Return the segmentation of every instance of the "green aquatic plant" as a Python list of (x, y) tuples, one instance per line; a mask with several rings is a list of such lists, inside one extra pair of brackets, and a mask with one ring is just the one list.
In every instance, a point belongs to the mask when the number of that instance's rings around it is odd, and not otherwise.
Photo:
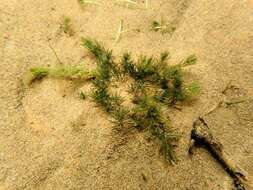
[(185, 85), (184, 90), (183, 88), (185, 96), (184, 98), (186, 99), (191, 98), (195, 96), (200, 93), (201, 89), (201, 88), (198, 82), (193, 82), (187, 85)]
[(95, 77), (95, 73), (92, 71), (88, 71), (82, 67), (66, 65), (57, 65), (59, 66), (51, 67), (35, 67), (30, 69), (25, 78), (25, 83), (28, 84), (29, 84), (37, 80), (39, 80), (45, 77), (60, 78), (71, 79), (75, 79), (84, 80), (91, 79)]
[[(174, 163), (177, 159), (174, 150), (175, 144), (180, 137), (172, 128), (169, 121), (166, 116), (165, 111), (168, 107), (195, 95), (199, 92), (199, 87), (198, 83), (185, 84), (183, 76), (183, 69), (187, 66), (195, 64), (197, 60), (195, 55), (189, 56), (178, 64), (167, 64), (171, 54), (167, 52), (162, 52), (159, 57), (151, 56), (140, 56), (136, 60), (131, 57), (130, 53), (124, 53), (119, 63), (116, 62), (111, 51), (106, 49), (97, 41), (89, 38), (82, 38), (82, 44), (87, 51), (92, 55), (96, 62), (96, 69), (92, 71), (88, 71), (82, 68), (75, 66), (66, 66), (62, 65), (55, 67), (38, 67), (30, 69), (28, 81), (32, 82), (47, 77), (52, 77), (72, 79), (84, 79), (93, 78), (92, 82), (93, 86), (90, 95), (94, 102), (108, 114), (115, 125), (121, 128), (128, 127), (134, 127), (140, 131), (147, 131), (156, 138), (160, 145), (161, 152), (170, 163)], [(131, 107), (124, 104), (124, 98), (119, 94), (113, 92), (113, 88), (118, 88), (113, 83), (122, 79), (131, 81), (128, 91), (132, 96)], [(86, 95), (81, 91), (80, 98), (85, 99)]]
[(113, 121), (112, 121), (115, 125), (119, 127), (123, 127), (128, 124), (130, 123), (129, 117), (130, 111), (127, 109), (121, 106), (117, 106), (111, 113), (111, 117), (113, 118)]
[(173, 143), (177, 141), (179, 137), (179, 135), (174, 132), (170, 127), (168, 120), (165, 119), (163, 115), (161, 109), (161, 107), (157, 101), (152, 96), (144, 95), (139, 100), (136, 105), (135, 109), (133, 111), (132, 116), (133, 122), (136, 127), (141, 130), (145, 130), (146, 129), (159, 140), (160, 144), (160, 149), (163, 154), (164, 154), (165, 158), (171, 162), (172, 163), (177, 160), (173, 149)]
[(174, 104), (179, 101), (185, 100), (186, 94), (194, 94), (193, 91), (197, 92), (197, 88), (196, 84), (190, 87), (190, 86), (186, 87), (183, 80), (183, 67), (195, 64), (197, 60), (196, 56), (192, 55), (182, 61), (178, 64), (170, 66), (167, 63), (169, 56), (169, 52), (162, 52), (159, 58), (143, 56), (140, 56), (136, 62), (131, 57), (129, 53), (124, 54), (121, 60), (123, 67), (125, 73), (126, 73), (136, 80), (141, 81), (145, 83), (149, 83), (158, 85), (164, 92), (163, 94), (157, 94), (156, 96), (162, 101), (166, 102), (170, 104)]
[(174, 34), (173, 33), (176, 29), (176, 27), (171, 24), (166, 24), (162, 21), (158, 22), (160, 21), (155, 20), (151, 22), (151, 28), (150, 26), (151, 31), (155, 31), (156, 32), (160, 31), (162, 34), (166, 34), (166, 33), (170, 34)]
[(193, 65), (197, 63), (197, 59), (196, 55), (192, 54), (194, 55), (191, 55), (184, 60), (181, 61), (180, 66), (184, 67), (187, 66)]
[(33, 82), (35, 80), (39, 80), (45, 77), (49, 74), (49, 70), (50, 70), (49, 68), (39, 67), (34, 67), (36, 68), (31, 68), (29, 73), (28, 74), (28, 82)]
[(74, 34), (73, 25), (72, 27), (71, 19), (70, 17), (64, 16), (63, 20), (63, 24), (62, 22), (61, 27), (64, 33), (70, 35), (68, 36), (73, 36)]
[[(182, 71), (183, 67), (194, 64), (196, 61), (195, 57), (191, 56), (189, 57), (181, 63), (172, 66), (168, 66), (167, 62), (169, 58), (169, 52), (162, 52), (159, 58), (144, 56), (140, 56), (136, 61), (131, 57), (130, 53), (124, 53), (121, 59), (121, 64), (117, 65), (114, 60), (112, 55), (112, 51), (107, 50), (96, 41), (88, 38), (82, 38), (83, 46), (97, 59), (97, 73), (96, 78), (93, 82), (94, 86), (92, 93), (92, 96), (95, 102), (99, 105), (112, 117), (114, 124), (122, 127), (131, 124), (139, 130), (147, 130), (158, 139), (160, 143), (161, 151), (170, 162), (172, 163), (177, 160), (173, 148), (175, 143), (179, 137), (171, 128), (168, 121), (164, 116), (161, 108), (161, 104), (165, 103), (165, 105), (175, 104), (178, 101), (182, 101), (186, 95), (186, 90), (187, 88), (187, 93), (196, 91), (196, 86), (192, 85), (186, 87), (184, 84)], [(122, 106), (123, 99), (118, 95), (110, 93), (112, 79), (116, 77), (115, 72), (126, 77), (128, 76), (134, 79), (135, 82), (131, 85), (129, 91), (134, 96), (132, 103), (136, 106), (132, 109)], [(149, 95), (150, 91), (147, 93), (146, 89), (148, 84), (155, 85), (154, 95)]]

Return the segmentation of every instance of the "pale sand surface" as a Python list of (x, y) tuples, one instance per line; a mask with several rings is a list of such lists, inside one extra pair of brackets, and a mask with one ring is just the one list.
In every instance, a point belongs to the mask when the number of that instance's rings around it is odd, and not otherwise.
[[(187, 153), (192, 123), (198, 116), (206, 112), (220, 101), (240, 98), (249, 100), (242, 103), (218, 109), (210, 115), (206, 119), (213, 132), (220, 140), (233, 161), (245, 171), (249, 182), (253, 183), (253, 20), (253, 0), (150, 0), (149, 9), (126, 8), (115, 5), (112, 0), (101, 1), (101, 5), (90, 5), (83, 8), (74, 0), (1, 0), (0, 7), (0, 171), (0, 190), (71, 190), (98, 189), (191, 190), (228, 190), (232, 188), (232, 181), (217, 162), (203, 149), (198, 149), (191, 159)], [(183, 105), (182, 111), (172, 110), (169, 116), (173, 125), (182, 135), (176, 150), (179, 160), (175, 166), (169, 166), (159, 154), (157, 142), (147, 142), (147, 134), (133, 133), (123, 136), (114, 133), (113, 126), (106, 115), (89, 100), (84, 101), (77, 97), (80, 89), (88, 89), (87, 84), (77, 84), (67, 80), (46, 79), (26, 89), (22, 84), (22, 80), (27, 70), (34, 66), (56, 65), (57, 61), (49, 45), (54, 48), (62, 62), (66, 64), (76, 64), (90, 61), (88, 54), (81, 45), (80, 36), (89, 36), (103, 43), (105, 47), (113, 49), (115, 57), (128, 50), (135, 55), (145, 54), (156, 55), (162, 51), (169, 50), (172, 56), (172, 62), (178, 62), (183, 58), (194, 53), (198, 58), (198, 64), (186, 69), (186, 77), (190, 80), (198, 80), (202, 88), (201, 94), (194, 103)], [(176, 26), (176, 31), (171, 35), (153, 32), (148, 29), (152, 20), (159, 20), (161, 16)], [(64, 15), (71, 18), (75, 34), (71, 38), (59, 29)], [(138, 28), (140, 32), (133, 31), (124, 34), (118, 44), (114, 45), (114, 40), (121, 19), (124, 19), (124, 26), (131, 29)], [(222, 93), (229, 83), (235, 87)]]

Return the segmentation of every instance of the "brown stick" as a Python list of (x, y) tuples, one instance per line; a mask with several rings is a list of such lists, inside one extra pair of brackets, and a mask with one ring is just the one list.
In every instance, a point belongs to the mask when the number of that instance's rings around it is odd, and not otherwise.
[(246, 181), (245, 175), (244, 175), (230, 162), (227, 154), (223, 151), (223, 147), (221, 143), (216, 139), (214, 137), (209, 129), (208, 125), (207, 124), (204, 119), (200, 117), (193, 124), (193, 128), (191, 134), (191, 139), (193, 142), (192, 146), (190, 146), (189, 151), (192, 155), (193, 148), (196, 144), (201, 145), (209, 151), (212, 155), (221, 165), (225, 170), (231, 177), (233, 179), (234, 185), (236, 188), (236, 190), (246, 190), (245, 184), (242, 182)]

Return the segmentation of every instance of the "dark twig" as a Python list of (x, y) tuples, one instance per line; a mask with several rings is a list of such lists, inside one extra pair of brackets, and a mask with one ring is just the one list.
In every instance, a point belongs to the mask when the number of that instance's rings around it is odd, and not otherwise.
[(189, 149), (189, 153), (193, 155), (193, 150), (194, 146), (199, 145), (203, 145), (204, 148), (208, 150), (211, 154), (221, 165), (225, 170), (231, 177), (233, 180), (236, 190), (246, 190), (245, 184), (243, 183), (247, 180), (246, 179), (245, 175), (240, 171), (234, 165), (230, 160), (224, 150), (222, 145), (213, 135), (204, 119), (200, 117), (193, 124), (193, 128), (191, 133), (191, 137), (192, 143)]

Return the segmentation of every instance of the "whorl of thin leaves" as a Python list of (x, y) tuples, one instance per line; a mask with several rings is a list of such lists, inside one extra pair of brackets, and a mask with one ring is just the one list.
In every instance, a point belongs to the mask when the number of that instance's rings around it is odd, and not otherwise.
[[(144, 56), (140, 56), (136, 61), (131, 57), (130, 53), (123, 54), (120, 64), (116, 64), (113, 59), (112, 52), (107, 50), (96, 41), (88, 38), (82, 38), (83, 46), (97, 59), (97, 73), (96, 78), (93, 83), (94, 87), (92, 93), (93, 98), (111, 117), (114, 123), (118, 126), (132, 125), (140, 130), (147, 130), (159, 140), (161, 151), (168, 160), (172, 163), (177, 160), (173, 149), (174, 143), (178, 140), (178, 136), (170, 127), (168, 120), (166, 120), (161, 108), (164, 104), (168, 106), (184, 99), (191, 89), (197, 89), (193, 86), (186, 88), (184, 85), (182, 70), (184, 66), (195, 64), (196, 58), (192, 55), (178, 65), (168, 66), (167, 62), (170, 57), (168, 52), (162, 52), (159, 58)], [(117, 76), (122, 76), (134, 78), (134, 83), (129, 90), (133, 95), (133, 100), (132, 101), (135, 106), (132, 110), (122, 105), (123, 99), (118, 95), (113, 94), (109, 92), (110, 84), (113, 78), (117, 78)], [(146, 87), (148, 84), (157, 86), (154, 93), (147, 92)], [(185, 89), (188, 89), (187, 94)]]
[[(132, 126), (140, 130), (147, 130), (160, 142), (160, 149), (162, 153), (169, 162), (173, 163), (177, 160), (174, 151), (174, 144), (178, 139), (177, 133), (171, 129), (169, 122), (162, 108), (170, 106), (184, 100), (188, 97), (194, 95), (199, 92), (199, 87), (197, 83), (193, 83), (186, 85), (183, 79), (183, 68), (196, 63), (197, 59), (195, 55), (190, 56), (176, 65), (172, 65), (168, 64), (169, 56), (169, 52), (162, 52), (158, 58), (155, 57), (141, 56), (136, 60), (131, 57), (130, 53), (123, 54), (120, 63), (115, 63), (111, 50), (107, 50), (98, 42), (89, 38), (82, 38), (82, 44), (88, 51), (96, 59), (97, 67), (95, 71), (88, 71), (80, 67), (72, 66), (60, 65), (56, 67), (38, 67), (30, 69), (28, 80), (30, 82), (41, 79), (45, 77), (55, 77), (71, 79), (93, 79), (93, 88), (91, 94), (93, 99), (105, 112), (109, 114), (112, 119), (114, 124), (120, 127)], [(113, 81), (121, 80), (123, 78), (127, 79), (132, 78), (133, 83), (130, 86), (129, 91), (133, 96), (132, 102), (133, 107), (129, 107), (123, 106), (124, 99), (118, 94), (112, 93), (110, 90)], [(80, 92), (80, 99), (86, 99), (84, 92)]]

